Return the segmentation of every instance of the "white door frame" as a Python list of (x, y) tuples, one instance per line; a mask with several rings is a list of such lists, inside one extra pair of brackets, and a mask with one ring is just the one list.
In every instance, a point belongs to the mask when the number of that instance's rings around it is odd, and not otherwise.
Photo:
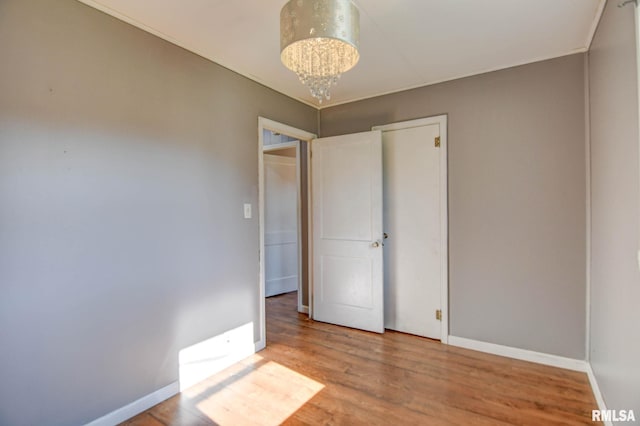
[(448, 294), (448, 183), (447, 160), (447, 114), (437, 116), (394, 123), (386, 125), (374, 126), (372, 130), (390, 131), (438, 124), (440, 128), (440, 200), (441, 248), (441, 280), (440, 284), (441, 290), (441, 342), (447, 344), (449, 333)]
[[(298, 261), (298, 311), (308, 313), (308, 307), (302, 306), (302, 234), (301, 201), (302, 197), (301, 190), (300, 147), (300, 142), (296, 141), (265, 146), (263, 138), (264, 130), (268, 130), (307, 142), (308, 146), (306, 157), (308, 170), (310, 166), (310, 141), (317, 135), (262, 117), (258, 117), (258, 175), (259, 179), (258, 198), (259, 224), (259, 279), (260, 335), (255, 347), (257, 352), (266, 346), (265, 284), (265, 263), (264, 259), (265, 247), (265, 206), (264, 193), (265, 189), (264, 176), (264, 153), (279, 149), (295, 147), (296, 151), (297, 199)], [(307, 184), (308, 212), (310, 216), (310, 199), (311, 193), (308, 179)], [(310, 277), (312, 269), (309, 262), (308, 274)], [(308, 240), (312, 237), (308, 229)], [(310, 287), (307, 295), (311, 298)], [(311, 285), (311, 280), (309, 276), (309, 288)], [(309, 258), (311, 255), (311, 250), (309, 250)], [(311, 226), (310, 220), (307, 225)]]
[[(636, 1), (634, 14), (635, 18), (636, 40), (636, 50), (637, 72), (637, 78), (638, 102), (639, 100), (638, 108), (639, 120), (638, 122), (640, 126), (640, 4)], [(638, 249), (637, 256), (638, 266), (640, 269), (640, 233), (638, 236)], [(640, 162), (640, 155), (639, 160)]]

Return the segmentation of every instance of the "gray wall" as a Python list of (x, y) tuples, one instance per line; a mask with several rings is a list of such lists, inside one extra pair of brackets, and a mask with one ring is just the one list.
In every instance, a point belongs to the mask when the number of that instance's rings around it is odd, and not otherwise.
[(608, 409), (634, 409), (637, 417), (640, 412), (640, 278), (636, 256), (638, 246), (639, 224), (638, 112), (636, 50), (633, 7), (617, 8), (617, 2), (609, 1), (595, 36), (589, 55), (591, 138), (591, 188), (592, 210), (591, 273), (590, 360)]
[(73, 0), (1, 0), (0, 13), (0, 425), (75, 425), (90, 421), (177, 380), (178, 350), (248, 322), (258, 326), (258, 219), (243, 220), (243, 202), (257, 206), (258, 167), (257, 122), (258, 114), (313, 132), (317, 131), (317, 111)]
[(372, 126), (440, 114), (448, 114), (449, 145), (450, 331), (452, 335), (579, 359), (585, 359), (586, 254), (585, 249), (586, 208), (584, 55), (579, 54), (338, 106), (321, 110), (321, 135), (326, 136), (369, 130)]

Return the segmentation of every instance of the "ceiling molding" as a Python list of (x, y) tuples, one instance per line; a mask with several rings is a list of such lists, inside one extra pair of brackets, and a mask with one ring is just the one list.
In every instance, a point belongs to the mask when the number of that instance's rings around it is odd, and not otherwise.
[(600, 2), (594, 16), (589, 32), (587, 39), (586, 48), (587, 52), (590, 49), (594, 38), (605, 8), (607, 0), (600, 0)]
[(568, 53), (564, 53), (536, 59), (499, 67), (457, 76), (447, 79), (440, 80), (432, 82), (422, 83), (404, 88), (387, 92), (359, 98), (342, 102), (334, 103), (330, 105), (315, 107), (319, 110), (327, 109), (336, 106), (343, 105), (364, 100), (371, 99), (378, 97), (431, 86), (457, 80), (509, 69), (545, 61), (587, 52), (587, 48), (580, 48)]
[[(361, 40), (361, 48), (367, 52), (366, 60), (337, 87), (332, 100), (319, 104), (312, 99), (307, 90), (292, 73), (282, 67), (277, 53), (277, 8), (280, 0), (257, 0), (253, 9), (223, 0), (204, 2), (200, 0), (185, 0), (177, 4), (169, 0), (77, 0), (82, 3), (136, 27), (268, 88), (320, 111), (331, 107), (482, 74), (588, 51), (602, 15), (607, 0), (562, 0), (562, 4), (549, 0), (531, 3), (526, 0), (519, 6), (505, 0), (489, 0), (481, 6), (473, 0), (456, 6), (447, 2), (427, 4), (420, 0), (408, 0), (400, 9), (384, 0), (353, 0), (361, 9), (361, 26), (368, 25), (368, 40)], [(468, 14), (459, 15), (460, 5), (469, 7)], [(258, 52), (254, 55), (238, 56), (238, 51)], [(415, 9), (419, 14), (406, 14)], [(573, 15), (571, 25), (566, 24)], [(253, 33), (245, 28), (254, 28)], [(531, 9), (522, 10), (525, 5)]]
[(77, 0), (80, 2), (95, 9), (153, 35), (192, 53), (198, 55), (204, 59), (255, 82), (279, 93), (313, 108), (319, 110), (318, 106), (305, 99), (288, 94), (271, 87), (267, 82), (263, 81), (253, 74), (244, 73), (231, 67), (224, 65), (209, 58), (202, 52), (175, 38), (164, 33), (129, 16), (107, 6), (95, 0)]

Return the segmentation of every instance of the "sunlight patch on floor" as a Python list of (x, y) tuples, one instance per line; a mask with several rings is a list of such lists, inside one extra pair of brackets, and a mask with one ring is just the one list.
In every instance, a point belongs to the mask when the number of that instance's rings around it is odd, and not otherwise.
[(324, 388), (324, 385), (275, 362), (264, 360), (260, 355), (254, 355), (197, 385), (184, 391), (183, 395), (191, 400), (196, 408), (214, 422), (223, 425), (278, 425), (287, 419)]

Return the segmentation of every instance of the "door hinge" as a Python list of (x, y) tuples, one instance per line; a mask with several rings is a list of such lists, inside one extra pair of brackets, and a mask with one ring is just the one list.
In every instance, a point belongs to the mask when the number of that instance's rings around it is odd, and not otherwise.
[(440, 147), (441, 140), (440, 136), (437, 136), (435, 139), (435, 146), (436, 148)]
[(442, 311), (439, 309), (437, 309), (435, 315), (437, 320), (441, 321), (442, 319)]

